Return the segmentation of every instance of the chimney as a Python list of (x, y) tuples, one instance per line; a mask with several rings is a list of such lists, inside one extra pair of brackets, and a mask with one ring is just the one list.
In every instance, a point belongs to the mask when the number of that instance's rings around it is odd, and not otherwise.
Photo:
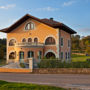
[(53, 21), (53, 18), (52, 17), (49, 19)]

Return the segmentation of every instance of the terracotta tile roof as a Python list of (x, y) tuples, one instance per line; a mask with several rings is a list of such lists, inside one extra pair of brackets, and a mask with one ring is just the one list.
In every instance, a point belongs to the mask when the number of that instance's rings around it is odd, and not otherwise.
[(56, 21), (51, 19), (45, 19), (47, 18), (43, 19), (40, 19), (44, 22), (50, 24), (53, 26), (58, 26), (62, 24), (62, 23)]

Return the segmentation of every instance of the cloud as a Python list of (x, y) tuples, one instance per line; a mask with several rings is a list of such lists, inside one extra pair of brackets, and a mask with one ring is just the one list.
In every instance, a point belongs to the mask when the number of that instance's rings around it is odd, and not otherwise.
[(60, 9), (58, 8), (49, 7), (46, 7), (42, 8), (38, 8), (35, 10), (40, 11), (56, 11)]
[(64, 2), (62, 5), (63, 7), (68, 6), (70, 6), (76, 2), (74, 1), (67, 1), (69, 2)]
[(9, 4), (11, 5), (1, 6), (0, 5), (0, 9), (8, 9), (13, 8), (17, 5), (13, 4)]
[(79, 29), (79, 31), (86, 32), (90, 32), (90, 28), (83, 28)]

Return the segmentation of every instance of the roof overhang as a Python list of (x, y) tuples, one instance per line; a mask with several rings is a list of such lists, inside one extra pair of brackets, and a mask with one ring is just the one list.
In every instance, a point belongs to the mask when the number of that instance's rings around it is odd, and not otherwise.
[(14, 23), (14, 24), (7, 28), (5, 28), (1, 30), (0, 31), (0, 32), (9, 33), (20, 25), (24, 22), (29, 19), (29, 18), (34, 19), (49, 26), (55, 28), (59, 28), (71, 34), (75, 34), (76, 32), (67, 26), (62, 23), (59, 25), (54, 26), (50, 24), (44, 22), (40, 19), (35, 17), (28, 14), (27, 14), (20, 19)]

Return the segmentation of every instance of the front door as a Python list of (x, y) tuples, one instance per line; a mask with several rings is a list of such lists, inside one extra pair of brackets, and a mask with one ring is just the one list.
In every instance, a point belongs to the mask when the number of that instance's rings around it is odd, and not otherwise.
[(19, 54), (19, 62), (22, 63), (24, 62), (24, 52), (21, 51)]

